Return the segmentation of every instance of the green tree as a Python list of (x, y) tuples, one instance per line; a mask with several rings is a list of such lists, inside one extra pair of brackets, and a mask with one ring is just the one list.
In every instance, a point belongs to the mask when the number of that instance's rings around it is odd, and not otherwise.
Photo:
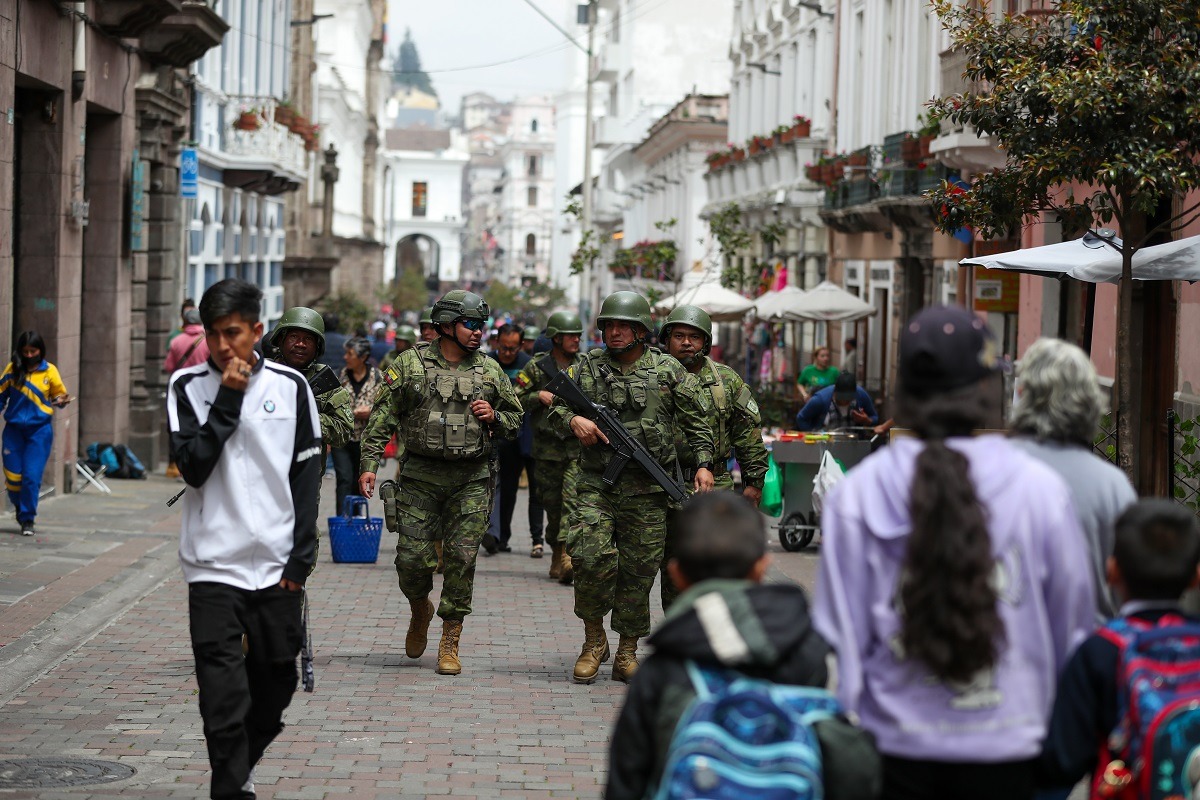
[(323, 312), (334, 312), (338, 318), (340, 331), (347, 334), (352, 334), (357, 330), (366, 330), (369, 323), (373, 318), (372, 311), (364, 301), (355, 294), (343, 292), (323, 298), (318, 309)]
[(737, 264), (736, 259), (750, 247), (752, 240), (750, 232), (743, 225), (740, 206), (736, 203), (729, 203), (713, 214), (708, 221), (710, 232), (717, 245), (721, 259), (720, 282), (724, 287), (743, 291), (746, 280), (746, 273)]
[(436, 97), (437, 93), (428, 74), (422, 68), (421, 61), (416, 45), (412, 40), (411, 29), (406, 28), (404, 40), (401, 44), (393, 64), (393, 87), (398, 88), (411, 88)]
[(1132, 315), (1132, 258), (1139, 249), (1195, 221), (1200, 205), (1193, 198), (1177, 203), (1200, 184), (1200, 4), (1193, 0), (1060, 0), (1057, 14), (1042, 16), (1007, 15), (997, 18), (984, 2), (982, 9), (956, 5), (950, 0), (932, 2), (956, 49), (966, 54), (968, 91), (934, 100), (931, 116), (994, 137), (1007, 158), (1004, 166), (978, 176), (966, 191), (946, 184), (930, 193), (940, 230), (951, 232), (971, 225), (989, 239), (1047, 217), (1062, 222), (1065, 230), (1078, 232), (1109, 223), (1118, 225), (1122, 239), (1111, 243), (1122, 256), (1117, 338), (1117, 376), (1118, 464), (1133, 476), (1131, 319)]
[(419, 315), (423, 308), (430, 305), (430, 293), (426, 284), (425, 276), (417, 269), (400, 270), (394, 281), (381, 287), (377, 294), (379, 300), (390, 304), (397, 313), (404, 311), (416, 311)]

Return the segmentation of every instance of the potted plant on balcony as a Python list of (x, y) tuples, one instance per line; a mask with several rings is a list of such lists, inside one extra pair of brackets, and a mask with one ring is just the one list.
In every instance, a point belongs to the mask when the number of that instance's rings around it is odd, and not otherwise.
[(309, 152), (316, 152), (320, 150), (320, 140), (319, 136), (320, 130), (320, 125), (312, 124), (309, 128), (307, 135), (304, 137), (305, 143), (305, 149)]
[(245, 131), (256, 131), (260, 129), (262, 120), (257, 109), (247, 109), (239, 112), (238, 116), (233, 123), (233, 127), (238, 130)]
[(273, 113), (273, 122), (286, 128), (290, 126), (291, 122), (295, 115), (295, 110), (291, 103), (286, 100), (280, 100), (275, 106)]
[(870, 158), (870, 145), (851, 152), (848, 158), (848, 166), (853, 168), (857, 167), (860, 168), (868, 165)]
[(920, 160), (920, 141), (918, 137), (912, 133), (906, 133), (900, 146), (901, 150), (901, 160), (907, 164), (912, 164)]
[(298, 112), (293, 111), (293, 116), (288, 125), (288, 129), (290, 132), (303, 137), (311, 126), (306, 118)]
[(727, 145), (733, 161), (738, 162), (743, 161), (745, 157), (745, 150), (732, 142)]
[(718, 151), (712, 151), (706, 155), (705, 161), (708, 166), (708, 172), (716, 172), (723, 168), (729, 161), (732, 158), (728, 152)]
[(918, 131), (919, 141), (919, 152), (920, 158), (929, 158), (931, 151), (931, 145), (933, 141), (941, 132), (940, 123), (927, 112), (919, 117), (920, 127)]
[(778, 125), (773, 131), (773, 135), (774, 139), (777, 144), (787, 143), (791, 141), (794, 137), (792, 126), (784, 125)]
[(811, 120), (803, 115), (795, 115), (793, 118), (793, 124), (792, 129), (794, 138), (808, 138), (811, 134)]
[(819, 163), (809, 163), (805, 165), (805, 175), (808, 180), (813, 183), (823, 183), (823, 164)]

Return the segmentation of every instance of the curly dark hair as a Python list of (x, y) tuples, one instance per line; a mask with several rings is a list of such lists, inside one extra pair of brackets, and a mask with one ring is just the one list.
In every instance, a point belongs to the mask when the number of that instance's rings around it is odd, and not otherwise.
[(926, 444), (917, 459), (910, 500), (911, 533), (908, 538), (900, 597), (902, 605), (901, 643), (907, 655), (925, 665), (940, 681), (965, 682), (996, 663), (1007, 636), (997, 606), (997, 591), (992, 582), (994, 562), (986, 515), (970, 479), (968, 458), (946, 445), (945, 438), (968, 435), (988, 418), (988, 400), (981, 383), (957, 391), (920, 397), (899, 393), (899, 419), (918, 433)]

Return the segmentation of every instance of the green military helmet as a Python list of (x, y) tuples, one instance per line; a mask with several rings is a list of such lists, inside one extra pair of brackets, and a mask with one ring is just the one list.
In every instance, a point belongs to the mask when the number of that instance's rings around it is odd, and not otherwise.
[(612, 320), (620, 320), (640, 324), (645, 330), (647, 334), (653, 330), (650, 307), (646, 298), (633, 291), (619, 291), (611, 294), (604, 299), (597, 317), (598, 328), (603, 329), (605, 322)]
[(579, 315), (569, 311), (558, 311), (549, 316), (544, 332), (547, 337), (552, 339), (561, 334), (583, 334), (583, 325)]
[(291, 307), (284, 312), (272, 333), (270, 342), (272, 347), (279, 348), (288, 329), (297, 329), (312, 333), (317, 337), (317, 359), (323, 355), (325, 348), (325, 328), (323, 319), (317, 311), (306, 307)]
[(433, 325), (432, 316), (433, 307), (426, 307), (423, 312), (423, 316), (419, 319), (419, 326), (428, 325)]
[(459, 319), (475, 319), (486, 322), (490, 314), (490, 308), (484, 299), (475, 293), (460, 289), (456, 289), (448, 292), (433, 305), (431, 316), (432, 324), (438, 325), (454, 323)]
[(394, 338), (395, 341), (406, 341), (414, 346), (419, 341), (419, 337), (416, 331), (410, 325), (401, 325), (397, 327)]
[(676, 324), (685, 325), (699, 330), (705, 335), (705, 345), (702, 351), (704, 355), (708, 355), (711, 349), (712, 339), (712, 323), (709, 314), (697, 306), (691, 305), (680, 305), (672, 311), (662, 325), (660, 341), (665, 342), (669, 339), (671, 327)]
[(523, 341), (536, 341), (541, 333), (537, 327), (530, 326), (524, 328), (522, 336)]

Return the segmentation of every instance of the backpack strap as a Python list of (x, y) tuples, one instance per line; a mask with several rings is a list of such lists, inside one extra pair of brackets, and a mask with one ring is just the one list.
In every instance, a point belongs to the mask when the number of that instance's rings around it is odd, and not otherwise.
[(699, 700), (703, 700), (709, 698), (728, 687), (732, 682), (736, 674), (726, 670), (716, 670), (701, 666), (689, 658), (686, 662), (686, 669), (693, 688)]

